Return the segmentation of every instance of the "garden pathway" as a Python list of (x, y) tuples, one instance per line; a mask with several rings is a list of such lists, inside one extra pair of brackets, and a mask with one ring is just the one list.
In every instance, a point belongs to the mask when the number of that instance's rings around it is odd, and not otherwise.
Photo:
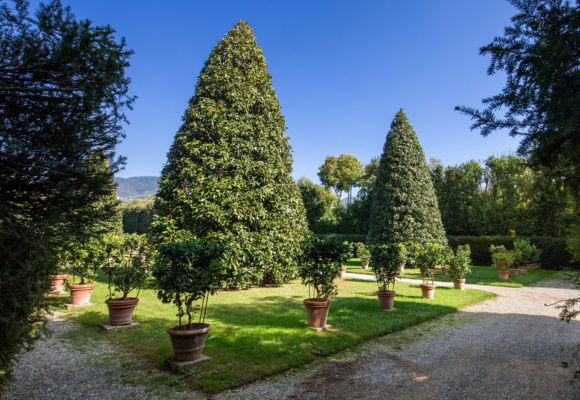
[[(564, 399), (569, 400), (580, 399), (580, 381), (574, 385), (568, 384), (573, 371), (560, 367), (561, 362), (571, 360), (571, 349), (580, 342), (580, 320), (566, 324), (558, 319), (558, 310), (548, 304), (578, 295), (578, 291), (568, 282), (555, 280), (541, 282), (534, 287), (514, 288), (474, 285), (467, 286), (496, 293), (498, 297), (467, 308), (459, 312), (377, 339), (325, 362), (316, 364), (305, 370), (283, 374), (245, 387), (239, 392), (225, 392), (220, 395), (224, 399), (404, 399)], [(346, 274), (350, 278), (373, 279), (367, 275)], [(420, 281), (402, 279), (413, 284)], [(452, 284), (440, 282), (440, 287)]]
[[(166, 399), (199, 399), (205, 397), (191, 397), (196, 395), (185, 388), (175, 376), (147, 366), (138, 365), (134, 358), (116, 348), (102, 336), (89, 331), (74, 323), (62, 320), (58, 312), (48, 318), (47, 326), (51, 334), (35, 343), (34, 350), (24, 351), (19, 355), (14, 371), (14, 379), (8, 392), (0, 395), (1, 400), (40, 400), (137, 399), (141, 400)], [(71, 331), (80, 329), (88, 336), (68, 335)]]

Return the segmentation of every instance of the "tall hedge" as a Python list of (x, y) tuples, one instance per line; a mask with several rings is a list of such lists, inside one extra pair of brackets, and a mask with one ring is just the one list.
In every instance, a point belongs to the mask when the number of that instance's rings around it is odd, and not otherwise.
[(225, 247), (224, 255), (226, 270), (222, 283), (224, 287), (241, 287), (252, 284), (282, 283), (296, 276), (298, 245), (307, 229), (304, 207), (297, 187), (291, 176), (292, 166), (291, 148), (285, 133), (285, 124), (262, 51), (257, 44), (251, 28), (246, 22), (240, 20), (213, 49), (200, 74), (194, 94), (183, 117), (183, 124), (176, 134), (161, 176), (155, 203), (155, 215), (150, 237), (155, 242), (167, 241), (185, 234), (192, 234), (200, 238), (221, 242)]
[(379, 163), (372, 200), (368, 236), (369, 241), (381, 243), (388, 242), (401, 243), (437, 243), (445, 245), (447, 242), (428, 166), (422, 149), (413, 128), (402, 109), (396, 115), (390, 127)]

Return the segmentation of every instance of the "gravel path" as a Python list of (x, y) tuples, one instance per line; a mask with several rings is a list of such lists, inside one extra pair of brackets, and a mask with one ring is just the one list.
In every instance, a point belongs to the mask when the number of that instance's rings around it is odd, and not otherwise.
[[(570, 360), (569, 348), (580, 341), (580, 320), (565, 324), (557, 318), (558, 310), (545, 305), (578, 294), (571, 284), (560, 281), (545, 281), (534, 287), (513, 288), (473, 285), (468, 286), (499, 294), (498, 298), (469, 307), (460, 312), (375, 340), (360, 347), (352, 354), (346, 353), (329, 362), (312, 367), (305, 371), (292, 372), (247, 386), (240, 392), (224, 392), (221, 397), (225, 399), (479, 399), (580, 399), (580, 386), (568, 384), (573, 372), (560, 367), (560, 362)], [(368, 279), (367, 275), (357, 276), (352, 277)], [(445, 286), (451, 283), (440, 283)]]
[(134, 358), (128, 354), (121, 352), (100, 335), (93, 334), (83, 339), (70, 340), (66, 334), (73, 330), (82, 328), (73, 323), (60, 320), (57, 312), (47, 323), (52, 335), (36, 342), (33, 350), (20, 353), (14, 372), (14, 378), (9, 391), (0, 396), (4, 400), (54, 400), (121, 399), (188, 399), (195, 395), (188, 390), (172, 375), (153, 369), (138, 365)]

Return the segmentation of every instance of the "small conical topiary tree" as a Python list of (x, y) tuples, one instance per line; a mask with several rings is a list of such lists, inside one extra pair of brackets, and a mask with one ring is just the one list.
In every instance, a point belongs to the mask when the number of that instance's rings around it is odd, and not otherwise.
[(368, 237), (369, 241), (377, 243), (416, 243), (421, 244), (428, 243), (447, 244), (446, 238), (428, 166), (423, 152), (412, 126), (409, 122), (402, 108), (396, 115), (391, 125), (380, 160), (373, 192)]
[(208, 241), (220, 242), (225, 246), (224, 257), (225, 272), (222, 283), (223, 287), (243, 287), (249, 285), (285, 282), (296, 276), (299, 245), (307, 229), (304, 207), (297, 187), (291, 176), (292, 166), (291, 148), (285, 133), (285, 124), (262, 51), (257, 44), (251, 26), (240, 20), (214, 48), (200, 74), (196, 89), (183, 118), (183, 124), (176, 134), (161, 176), (155, 203), (155, 215), (149, 238), (158, 243), (169, 241), (184, 235), (193, 235)]

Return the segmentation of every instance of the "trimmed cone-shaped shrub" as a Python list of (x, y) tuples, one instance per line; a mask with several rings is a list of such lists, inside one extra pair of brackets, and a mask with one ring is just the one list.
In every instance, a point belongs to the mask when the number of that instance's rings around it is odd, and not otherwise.
[(447, 244), (435, 193), (424, 154), (416, 135), (402, 108), (396, 115), (391, 125), (380, 160), (372, 200), (368, 238), (371, 242), (380, 243), (435, 243), (443, 245)]
[(200, 74), (194, 96), (190, 100), (180, 129), (176, 134), (161, 176), (155, 203), (155, 216), (150, 236), (154, 243), (160, 243), (191, 234), (206, 241), (220, 242), (225, 248), (223, 287), (243, 287), (249, 285), (285, 282), (296, 276), (298, 250), (307, 228), (304, 208), (299, 191), (291, 176), (292, 166), (291, 148), (285, 133), (285, 124), (262, 51), (257, 44), (251, 28), (246, 22), (239, 21), (214, 48)]

